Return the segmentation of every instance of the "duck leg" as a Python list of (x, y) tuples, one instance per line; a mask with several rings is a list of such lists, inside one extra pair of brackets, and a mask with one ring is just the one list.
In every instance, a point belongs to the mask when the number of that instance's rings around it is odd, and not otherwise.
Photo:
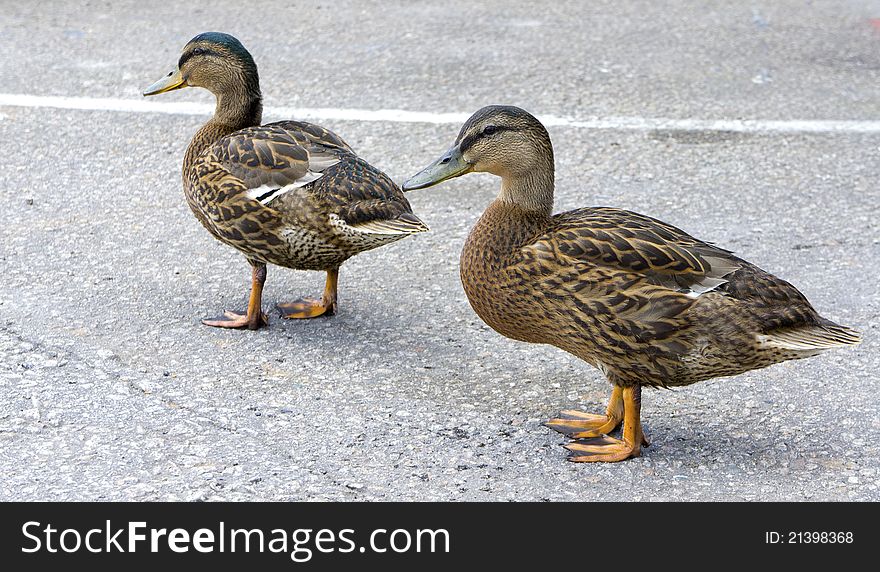
[(622, 388), (614, 384), (605, 415), (590, 414), (573, 410), (565, 410), (560, 412), (560, 416), (543, 424), (548, 427), (573, 438), (579, 438), (598, 437), (613, 432), (620, 424), (624, 416), (624, 408)]
[(277, 308), (281, 311), (282, 317), (290, 319), (299, 319), (312, 318), (324, 315), (332, 315), (336, 313), (337, 303), (338, 267), (327, 271), (327, 277), (323, 294), (320, 300), (312, 298), (301, 298), (293, 302), (277, 304)]
[(617, 462), (629, 458), (639, 456), (641, 447), (645, 441), (640, 421), (641, 389), (640, 384), (622, 388), (622, 398), (624, 406), (623, 433), (621, 440), (605, 436), (579, 440), (564, 446), (571, 452), (569, 460), (576, 462)]
[(224, 316), (213, 319), (203, 319), (202, 323), (209, 326), (227, 328), (244, 328), (255, 330), (268, 324), (268, 318), (261, 310), (261, 302), (263, 286), (267, 275), (266, 264), (251, 261), (252, 267), (252, 284), (247, 311), (245, 315), (229, 311), (225, 311)]

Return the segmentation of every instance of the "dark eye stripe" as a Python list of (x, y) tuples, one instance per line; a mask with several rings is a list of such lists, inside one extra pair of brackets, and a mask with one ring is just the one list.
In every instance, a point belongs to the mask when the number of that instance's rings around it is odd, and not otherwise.
[(178, 68), (180, 68), (190, 59), (194, 56), (199, 55), (205, 55), (216, 54), (213, 51), (206, 48), (199, 47), (185, 53), (180, 57), (178, 64)]
[(492, 136), (504, 131), (511, 131), (515, 129), (513, 127), (497, 125), (486, 126), (492, 128), (491, 131), (487, 132), (484, 130), (479, 133), (479, 137), (487, 137)]
[(485, 133), (481, 130), (476, 133), (470, 133), (463, 138), (460, 144), (460, 148), (462, 152), (471, 147), (477, 140), (487, 138), (498, 134), (503, 131), (510, 131), (514, 129), (511, 127), (497, 125), (493, 125), (494, 129), (491, 133)]

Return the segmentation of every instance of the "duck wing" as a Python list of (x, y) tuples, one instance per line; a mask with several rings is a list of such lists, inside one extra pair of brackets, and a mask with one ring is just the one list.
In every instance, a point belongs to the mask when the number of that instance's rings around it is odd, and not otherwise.
[(267, 206), (284, 194), (313, 183), (328, 169), (352, 153), (345, 143), (330, 132), (311, 125), (293, 122), (281, 123), (242, 129), (220, 139), (202, 154), (200, 161), (207, 162), (239, 179), (244, 187), (245, 196)]
[(727, 283), (730, 276), (748, 263), (733, 256), (731, 252), (694, 238), (678, 228), (647, 216), (624, 210), (609, 208), (586, 208), (571, 211), (554, 216), (552, 226), (523, 250), (525, 255), (545, 260), (554, 259), (558, 264), (595, 267), (604, 271), (628, 276), (635, 280), (690, 298), (695, 298)]
[[(672, 351), (681, 350), (675, 339), (697, 320), (709, 328), (723, 306), (732, 319), (749, 321), (759, 342), (791, 348), (820, 347), (857, 343), (858, 334), (821, 317), (802, 294), (794, 286), (721, 248), (695, 238), (674, 226), (641, 214), (613, 208), (588, 208), (555, 215), (551, 228), (522, 249), (524, 266), (543, 272), (543, 288), (550, 292), (562, 292), (580, 310), (594, 317), (614, 337), (658, 344)], [(725, 297), (731, 304), (703, 304), (693, 312), (688, 312), (708, 293)]]

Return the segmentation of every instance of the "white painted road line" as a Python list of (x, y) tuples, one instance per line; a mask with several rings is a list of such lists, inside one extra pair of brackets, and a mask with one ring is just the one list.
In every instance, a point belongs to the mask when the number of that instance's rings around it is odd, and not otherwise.
[[(860, 120), (801, 120), (681, 119), (634, 117), (614, 117), (579, 119), (539, 114), (539, 119), (547, 126), (576, 128), (580, 129), (644, 131), (663, 130), (698, 132), (717, 131), (747, 133), (824, 133), (865, 134), (880, 133), (880, 121)], [(0, 93), (0, 106), (124, 112), (133, 113), (155, 113), (193, 115), (210, 115), (214, 105), (185, 102), (163, 102), (150, 99), (89, 98), (84, 97), (45, 96)], [(350, 121), (443, 124), (462, 124), (471, 113), (438, 113), (397, 110), (381, 110), (317, 108), (266, 107), (264, 114), (267, 118), (292, 118), (320, 121)]]

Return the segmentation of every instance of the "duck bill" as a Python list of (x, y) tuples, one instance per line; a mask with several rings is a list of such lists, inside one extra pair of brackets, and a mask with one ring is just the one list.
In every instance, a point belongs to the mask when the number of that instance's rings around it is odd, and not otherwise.
[(466, 162), (463, 157), (460, 149), (457, 145), (447, 151), (443, 156), (409, 179), (403, 184), (402, 189), (406, 191), (430, 187), (448, 179), (463, 175), (472, 171), (473, 166)]
[(170, 72), (167, 76), (154, 83), (144, 90), (143, 95), (148, 96), (159, 94), (186, 87), (188, 87), (179, 69), (173, 72)]

